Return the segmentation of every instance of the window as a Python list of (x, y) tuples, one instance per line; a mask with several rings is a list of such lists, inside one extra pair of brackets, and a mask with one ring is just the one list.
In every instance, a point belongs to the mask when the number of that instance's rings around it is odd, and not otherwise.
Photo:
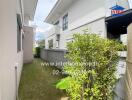
[(60, 36), (60, 34), (57, 34), (56, 37), (56, 48), (59, 48)]
[(58, 21), (53, 25), (59, 25), (59, 21)]
[(48, 41), (49, 47), (49, 49), (52, 49), (53, 47), (53, 39), (52, 39)]
[(17, 14), (17, 52), (20, 52), (21, 50), (21, 39), (22, 41), (21, 36), (22, 36), (21, 33), (22, 26), (20, 14)]
[(63, 31), (67, 29), (68, 29), (68, 14), (66, 14), (63, 18), (63, 28), (62, 26), (63, 30)]

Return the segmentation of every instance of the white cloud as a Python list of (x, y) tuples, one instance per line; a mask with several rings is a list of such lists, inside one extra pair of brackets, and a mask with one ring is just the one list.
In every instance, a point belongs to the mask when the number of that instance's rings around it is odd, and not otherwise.
[(36, 34), (40, 34), (40, 33), (44, 34), (44, 38), (45, 37), (48, 35), (47, 32), (48, 31), (52, 28), (52, 25), (45, 23), (44, 20), (48, 15), (51, 10), (57, 1), (58, 0), (38, 0), (37, 8), (36, 11), (34, 19), (34, 22), (30, 22), (31, 25), (36, 27)]

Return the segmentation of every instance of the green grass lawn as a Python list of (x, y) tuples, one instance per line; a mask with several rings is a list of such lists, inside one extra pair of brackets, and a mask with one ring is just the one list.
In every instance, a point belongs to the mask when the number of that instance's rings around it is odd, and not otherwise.
[(24, 65), (22, 73), (21, 82), (20, 80), (19, 95), (19, 99), (22, 100), (68, 100), (64, 98), (66, 97), (65, 93), (55, 88), (54, 84), (57, 80), (62, 78), (62, 76), (60, 75), (53, 75), (53, 70), (55, 70), (55, 68), (46, 66), (41, 66), (42, 61), (37, 59), (31, 64), (28, 64)]

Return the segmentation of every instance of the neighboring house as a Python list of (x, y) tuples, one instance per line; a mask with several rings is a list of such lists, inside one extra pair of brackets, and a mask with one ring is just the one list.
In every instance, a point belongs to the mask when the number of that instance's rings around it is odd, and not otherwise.
[[(132, 12), (130, 4), (131, 0), (82, 0), (58, 0), (58, 1), (53, 8), (45, 20), (45, 22), (46, 22), (53, 25), (53, 28), (46, 32), (48, 33), (48, 34), (45, 40), (45, 50), (41, 51), (44, 56), (46, 53), (44, 52), (48, 52), (46, 57), (49, 57), (46, 60), (50, 62), (55, 62), (58, 60), (57, 59), (54, 55), (59, 52), (58, 49), (60, 50), (63, 49), (67, 49), (66, 44), (71, 41), (73, 40), (73, 34), (78, 33), (83, 33), (83, 30), (88, 29), (89, 29), (89, 31), (93, 32), (103, 37), (103, 38), (116, 39), (120, 41), (124, 44), (126, 45), (127, 43), (127, 29), (128, 25), (132, 22)], [(117, 84), (115, 91), (117, 93), (117, 97), (115, 97), (115, 100), (124, 100), (125, 96), (124, 85), (124, 76), (126, 67), (125, 59), (126, 61), (126, 52), (121, 52), (120, 54), (121, 58), (118, 65), (118, 69), (117, 73), (121, 78)], [(52, 56), (52, 59), (48, 56), (48, 55)], [(61, 57), (57, 58), (61, 59)], [(56, 59), (56, 61), (52, 60)]]
[[(16, 100), (18, 94), (18, 90), (19, 82), (21, 74), (23, 63), (23, 52), (28, 52), (23, 50), (25, 47), (31, 49), (31, 47), (26, 46), (23, 44), (25, 37), (26, 39), (27, 34), (31, 33), (32, 34), (31, 37), (28, 37), (29, 41), (26, 41), (27, 44), (33, 45), (33, 43), (31, 43), (33, 34), (33, 28), (29, 27), (29, 20), (33, 20), (34, 19), (35, 9), (37, 4), (37, 0), (0, 0), (0, 100)], [(32, 52), (31, 50), (30, 52)]]
[[(46, 38), (46, 49), (51, 48), (55, 49), (57, 48), (62, 49), (66, 49), (66, 43), (70, 41), (72, 41), (72, 35), (75, 33), (82, 33), (82, 30), (87, 29), (100, 35), (103, 37), (107, 38), (118, 38), (121, 36), (113, 36), (114, 33), (115, 35), (115, 32), (112, 33), (111, 30), (107, 24), (107, 23), (111, 23), (113, 21), (109, 22), (110, 19), (108, 19), (111, 14), (111, 9), (109, 9), (113, 7), (117, 4), (124, 8), (124, 11), (128, 10), (130, 8), (129, 6), (129, 2), (126, 0), (120, 0), (116, 2), (116, 0), (82, 0), (58, 0), (58, 1), (45, 20), (47, 23), (54, 25), (54, 27), (46, 33), (48, 33), (48, 34)], [(117, 31), (120, 32), (117, 34), (121, 34), (121, 32)], [(113, 17), (112, 19), (114, 19)]]

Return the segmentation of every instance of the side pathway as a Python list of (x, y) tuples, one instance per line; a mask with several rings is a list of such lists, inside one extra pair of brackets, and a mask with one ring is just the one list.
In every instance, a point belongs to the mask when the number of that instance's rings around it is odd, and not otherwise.
[(53, 75), (53, 70), (55, 70), (54, 68), (46, 66), (41, 66), (42, 61), (38, 59), (35, 59), (33, 63), (32, 64), (28, 64), (24, 65), (22, 73), (21, 82), (20, 80), (19, 95), (19, 99), (22, 100), (68, 100), (64, 98), (67, 96), (61, 91), (56, 89), (54, 85), (55, 82), (57, 82), (57, 80), (62, 78), (62, 76), (59, 76)]

